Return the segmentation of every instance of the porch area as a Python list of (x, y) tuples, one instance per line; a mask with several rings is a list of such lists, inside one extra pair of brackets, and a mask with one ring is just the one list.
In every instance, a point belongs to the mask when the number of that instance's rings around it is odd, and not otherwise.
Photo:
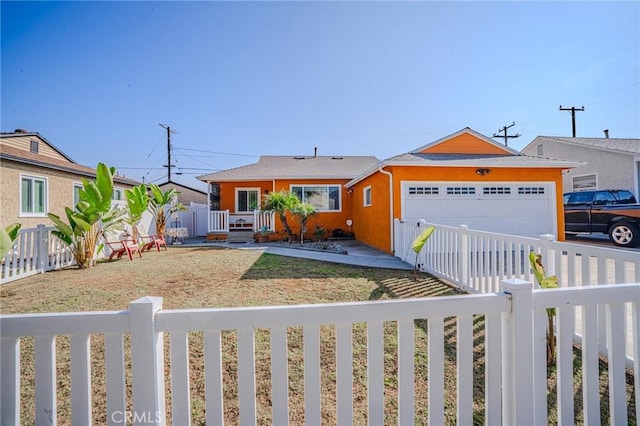
[(275, 232), (275, 216), (274, 212), (270, 211), (255, 210), (251, 213), (232, 213), (228, 210), (215, 210), (209, 211), (208, 220), (208, 234), (223, 234), (235, 230), (249, 230), (255, 232), (259, 232), (264, 229), (271, 232)]

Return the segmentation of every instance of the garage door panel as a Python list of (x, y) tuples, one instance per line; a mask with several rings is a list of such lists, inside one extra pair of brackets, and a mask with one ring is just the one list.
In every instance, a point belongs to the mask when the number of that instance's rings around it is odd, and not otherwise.
[[(409, 183), (403, 182), (403, 204), (402, 209), (404, 218), (408, 220), (417, 220), (421, 219), (438, 224), (455, 226), (464, 224), (474, 229), (517, 235), (536, 236), (546, 233), (556, 234), (555, 213), (555, 203), (551, 183), (516, 183), (506, 184), (502, 182), (484, 183), (413, 182)], [(438, 191), (429, 193), (417, 194), (415, 188), (420, 186), (437, 187)], [(410, 192), (409, 187), (413, 188)]]

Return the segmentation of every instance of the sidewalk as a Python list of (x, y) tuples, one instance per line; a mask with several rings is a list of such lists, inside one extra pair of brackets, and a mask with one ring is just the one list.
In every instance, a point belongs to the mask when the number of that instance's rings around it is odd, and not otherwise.
[(291, 248), (271, 243), (259, 244), (261, 243), (237, 243), (215, 242), (207, 242), (202, 238), (190, 238), (184, 240), (182, 246), (189, 247), (197, 246), (200, 247), (223, 247), (244, 250), (256, 250), (271, 254), (322, 261), (359, 266), (391, 269), (408, 270), (412, 270), (413, 266), (393, 256), (375, 249), (353, 240), (346, 240), (337, 242), (348, 254), (340, 254), (323, 251), (311, 250), (296, 248)]

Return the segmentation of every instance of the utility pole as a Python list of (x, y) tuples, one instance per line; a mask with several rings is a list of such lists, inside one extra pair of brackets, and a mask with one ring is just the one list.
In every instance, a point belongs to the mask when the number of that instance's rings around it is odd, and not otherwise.
[(167, 130), (167, 164), (168, 165), (164, 166), (168, 168), (167, 182), (171, 182), (171, 146), (170, 137), (172, 133), (175, 133), (175, 131), (172, 131), (169, 125), (159, 123), (159, 125)]
[(576, 136), (575, 112), (578, 111), (584, 111), (584, 105), (580, 108), (573, 107), (569, 108), (563, 108), (560, 104), (559, 110), (564, 111), (571, 111), (572, 117), (572, 132), (574, 139)]
[[(504, 138), (504, 143), (508, 148), (508, 139), (511, 138), (516, 138), (521, 136), (521, 134), (512, 135), (508, 135), (507, 133), (507, 129), (512, 127), (516, 124), (513, 121), (512, 125), (507, 126), (503, 126), (503, 127), (499, 129), (497, 133), (494, 133), (493, 138)], [(500, 135), (499, 132), (504, 132), (504, 135)]]

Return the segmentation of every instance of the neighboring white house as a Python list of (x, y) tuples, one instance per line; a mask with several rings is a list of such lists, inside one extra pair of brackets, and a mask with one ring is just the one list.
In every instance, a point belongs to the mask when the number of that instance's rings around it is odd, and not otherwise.
[(590, 138), (576, 137), (538, 136), (521, 151), (526, 155), (555, 159), (587, 162), (585, 166), (567, 170), (563, 176), (563, 192), (569, 192), (578, 190), (599, 189), (623, 189), (631, 191), (637, 198), (640, 194), (640, 139), (610, 138)]

